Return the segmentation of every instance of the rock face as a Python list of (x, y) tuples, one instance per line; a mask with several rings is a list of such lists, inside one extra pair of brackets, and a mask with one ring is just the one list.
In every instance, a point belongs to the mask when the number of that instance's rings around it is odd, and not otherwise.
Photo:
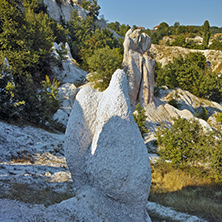
[(144, 33), (140, 34), (141, 30), (139, 29), (129, 29), (125, 36), (124, 45), (124, 58), (123, 62), (124, 70), (128, 76), (129, 88), (129, 94), (131, 105), (135, 105), (139, 102), (144, 105), (151, 103), (154, 99), (154, 69), (155, 61), (151, 57), (149, 51), (150, 46), (151, 48), (151, 40), (148, 35)]
[(60, 22), (61, 22), (61, 17), (65, 22), (69, 22), (70, 18), (70, 15), (73, 10), (77, 10), (78, 13), (80, 17), (85, 18), (89, 12), (78, 5), (76, 4), (81, 4), (81, 2), (80, 0), (76, 0), (72, 1), (73, 0), (63, 1), (57, 1), (61, 3), (59, 5), (56, 0), (44, 0), (44, 3), (47, 7), (48, 12), (50, 17), (54, 19), (55, 21)]
[[(109, 221), (150, 221), (145, 208), (149, 192), (151, 180), (151, 175), (147, 150), (140, 133), (131, 113), (130, 102), (128, 94), (127, 80), (126, 75), (123, 70), (117, 70), (114, 74), (108, 88), (103, 92), (98, 92), (89, 87), (85, 87), (77, 94), (67, 127), (64, 146), (66, 151), (66, 157), (68, 166), (75, 184), (78, 189), (79, 202), (74, 201), (79, 210), (78, 214), (84, 221), (88, 221), (92, 218), (96, 221), (101, 221), (105, 218)], [(90, 212), (86, 211), (84, 207), (89, 208)]]
[[(85, 71), (77, 67), (78, 66), (74, 64), (74, 60), (71, 54), (69, 45), (66, 43), (64, 48), (62, 48), (62, 44), (64, 43), (56, 44), (58, 43), (53, 43), (53, 48), (52, 46), (53, 53), (56, 59), (61, 62), (60, 66), (61, 67), (55, 66), (55, 64), (52, 65), (52, 69), (54, 73), (55, 78), (61, 82), (59, 83), (75, 83), (79, 84), (80, 83), (84, 83), (86, 80), (86, 75), (89, 74)], [(65, 52), (64, 59), (61, 59), (61, 57), (58, 52)]]
[(58, 88), (58, 92), (60, 107), (55, 114), (54, 113), (53, 119), (59, 121), (57, 122), (62, 123), (65, 128), (68, 122), (68, 118), (71, 112), (72, 107), (75, 99), (75, 97), (78, 91), (74, 84), (69, 83), (65, 83)]

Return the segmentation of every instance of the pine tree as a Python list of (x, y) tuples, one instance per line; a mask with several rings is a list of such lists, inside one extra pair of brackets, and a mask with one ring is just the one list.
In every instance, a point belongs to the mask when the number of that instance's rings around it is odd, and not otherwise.
[(208, 47), (209, 41), (211, 35), (209, 22), (207, 19), (204, 23), (203, 28), (203, 47), (206, 48)]

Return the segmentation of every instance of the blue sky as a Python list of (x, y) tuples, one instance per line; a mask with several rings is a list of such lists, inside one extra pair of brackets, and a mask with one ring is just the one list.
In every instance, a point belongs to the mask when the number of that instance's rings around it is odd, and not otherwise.
[(101, 6), (100, 15), (104, 15), (105, 19), (109, 22), (113, 22), (118, 21), (122, 24), (128, 24), (131, 26), (135, 25), (140, 26), (151, 29), (162, 22), (165, 22), (172, 26), (175, 22), (179, 22), (182, 25), (203, 25), (204, 21), (208, 20), (211, 26), (215, 26), (222, 27), (222, 0), (160, 0), (153, 1), (147, 0), (98, 0), (98, 4)]

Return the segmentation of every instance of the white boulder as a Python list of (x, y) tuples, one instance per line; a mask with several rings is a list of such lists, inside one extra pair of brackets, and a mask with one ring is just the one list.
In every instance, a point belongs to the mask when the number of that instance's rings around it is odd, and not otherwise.
[(117, 70), (114, 74), (108, 88), (103, 92), (98, 92), (89, 87), (83, 88), (77, 95), (68, 123), (66, 131), (64, 147), (65, 147), (67, 163), (72, 176), (73, 181), (78, 189), (77, 195), (78, 201), (76, 199), (70, 200), (78, 210), (77, 217), (86, 221), (90, 221), (91, 217), (96, 221), (102, 221), (103, 218), (107, 218), (107, 221), (150, 221), (149, 217), (145, 208), (149, 192), (151, 180), (151, 174), (147, 149), (131, 113), (126, 74), (121, 70)]

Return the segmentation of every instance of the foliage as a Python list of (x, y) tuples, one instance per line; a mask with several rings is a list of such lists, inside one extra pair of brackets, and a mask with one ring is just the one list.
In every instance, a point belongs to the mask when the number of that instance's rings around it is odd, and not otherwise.
[(81, 5), (82, 7), (90, 12), (89, 14), (95, 19), (99, 14), (99, 10), (102, 8), (98, 5), (97, 0), (82, 0)]
[(12, 74), (9, 68), (4, 65), (4, 62), (0, 67), (1, 72), (0, 77), (0, 91), (1, 95), (0, 98), (0, 118), (4, 120), (4, 119), (15, 118), (20, 112), (25, 102), (24, 101), (20, 101), (15, 97), (16, 89), (16, 88)]
[(99, 49), (103, 48), (107, 46), (112, 49), (113, 48), (118, 48), (121, 50), (122, 46), (123, 47), (122, 43), (120, 46), (118, 41), (114, 36), (113, 38), (113, 33), (112, 33), (107, 29), (96, 29), (91, 35), (88, 39), (83, 42), (80, 50), (81, 60), (83, 60), (82, 65), (83, 68), (88, 69), (87, 59), (93, 55), (97, 49)]
[(49, 64), (50, 58), (50, 52), (52, 45), (53, 33), (50, 27), (50, 22), (47, 14), (43, 13), (45, 9), (41, 9), (39, 6), (40, 2), (36, 0), (24, 2), (24, 11), (21, 11), (14, 1), (10, 1), (0, 0), (1, 7), (0, 10), (0, 22), (1, 26), (0, 41), (0, 50), (3, 55), (7, 58), (12, 68), (23, 72), (27, 71), (31, 73), (34, 79), (43, 78), (44, 76), (43, 72), (50, 72)]
[(147, 112), (145, 110), (143, 106), (142, 108), (140, 103), (139, 102), (136, 106), (136, 112), (137, 113), (133, 114), (134, 120), (137, 124), (141, 133), (141, 134), (144, 139), (145, 134), (149, 132), (149, 131), (146, 125), (146, 119), (147, 117), (145, 113)]
[(40, 93), (40, 100), (41, 104), (44, 108), (44, 110), (42, 110), (44, 119), (45, 120), (49, 121), (48, 120), (56, 111), (59, 108), (58, 93), (59, 82), (54, 79), (53, 79), (52, 83), (50, 80), (48, 76), (46, 74), (46, 80), (44, 81), (42, 81), (42, 85), (43, 89)]
[(179, 35), (179, 37), (178, 35), (172, 43), (171, 46), (179, 46), (192, 49), (202, 49), (202, 46), (199, 45), (194, 42), (195, 41), (190, 40), (186, 40), (185, 36), (183, 35)]
[(221, 157), (216, 156), (221, 153), (221, 146), (222, 140), (221, 133), (210, 132), (206, 132), (201, 126), (197, 120), (188, 120), (179, 117), (178, 119), (174, 119), (174, 123), (170, 129), (161, 127), (158, 130), (156, 134), (158, 143), (160, 147), (159, 153), (161, 157), (165, 160), (171, 160), (173, 165), (190, 165), (197, 166), (201, 163), (209, 163), (211, 168), (211, 175), (217, 180), (221, 180), (222, 178), (219, 173), (219, 170), (221, 170)]
[(113, 30), (118, 34), (119, 34), (119, 35), (124, 37), (127, 31), (131, 28), (130, 25), (126, 24), (128, 25), (123, 24), (119, 25), (121, 24), (117, 21), (115, 23), (113, 22), (109, 23), (108, 26), (109, 28)]
[(208, 47), (210, 36), (211, 36), (210, 29), (209, 21), (207, 19), (204, 23), (203, 28), (203, 47), (206, 48)]
[(202, 110), (199, 114), (197, 113), (196, 115), (197, 117), (203, 119), (203, 120), (207, 121), (208, 117), (208, 113), (205, 107), (204, 109), (202, 106)]
[(197, 151), (195, 148), (200, 145), (201, 141), (200, 137), (203, 135), (202, 129), (198, 122), (194, 120), (192, 122), (182, 118), (177, 118), (179, 119), (174, 119), (174, 123), (171, 129), (166, 128), (165, 130), (163, 127), (157, 131), (157, 141), (158, 143), (161, 147), (159, 154), (165, 159), (171, 160), (173, 164), (185, 164), (189, 162), (195, 163), (194, 162), (199, 158), (201, 158), (198, 148)]
[(222, 123), (222, 112), (217, 112), (215, 116), (216, 120), (218, 123)]
[(222, 50), (222, 42), (218, 40), (214, 39), (212, 43), (209, 48), (211, 49), (218, 50)]
[(186, 44), (185, 40), (185, 36), (181, 35), (182, 36), (177, 36), (173, 42), (172, 41), (172, 46), (181, 46), (181, 47), (185, 46), (185, 42)]
[(58, 58), (57, 56), (56, 61), (58, 66), (61, 70), (63, 69), (62, 64), (63, 62), (67, 60), (66, 54), (67, 56), (67, 51), (64, 44), (61, 45), (61, 50), (57, 49), (56, 50), (57, 55), (58, 53)]
[(88, 78), (88, 80), (94, 84), (94, 87), (99, 89), (100, 90), (105, 90), (108, 86), (110, 82), (112, 75), (116, 69), (121, 68), (122, 62), (122, 56), (119, 51), (118, 49), (110, 49), (107, 45), (106, 47), (95, 50), (95, 52), (92, 56), (87, 59), (88, 66), (91, 73)]
[(200, 97), (204, 97), (215, 101), (220, 102), (222, 94), (222, 80), (221, 76), (217, 75), (218, 74), (212, 72), (210, 69), (206, 69), (206, 59), (204, 55), (200, 53), (189, 53), (184, 59), (181, 55), (177, 58), (173, 58), (173, 62), (170, 62), (162, 68), (158, 70), (155, 74), (157, 75), (156, 80), (158, 85), (165, 85), (170, 88), (180, 87), (185, 90), (187, 90), (195, 95)]

